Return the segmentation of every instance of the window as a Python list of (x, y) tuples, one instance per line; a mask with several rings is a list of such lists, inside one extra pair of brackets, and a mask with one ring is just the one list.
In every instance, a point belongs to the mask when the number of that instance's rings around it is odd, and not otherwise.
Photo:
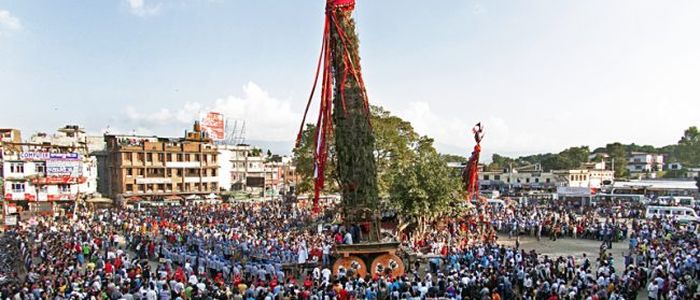
[(217, 176), (217, 169), (212, 169), (212, 176), (215, 177)]
[(46, 193), (48, 192), (48, 186), (46, 185), (42, 185), (40, 186), (39, 187), (39, 192)]
[(36, 162), (38, 163), (35, 163), (35, 173), (44, 175), (45, 173), (45, 164), (40, 162)]
[(173, 154), (169, 153), (167, 155), (167, 162), (172, 162), (172, 155)]
[(526, 178), (526, 183), (529, 183), (530, 182), (530, 178)]
[(126, 184), (126, 191), (128, 192), (132, 192), (133, 190), (133, 184)]
[(133, 175), (133, 169), (129, 168), (127, 168), (126, 171), (126, 175), (130, 177), (131, 176)]
[(500, 175), (495, 175), (494, 178), (494, 180), (500, 180)]
[(195, 161), (198, 161), (196, 162), (200, 161), (200, 154), (195, 154)]
[(182, 162), (183, 160), (183, 154), (177, 154), (177, 160), (178, 162)]
[(145, 189), (144, 184), (138, 184), (138, 191), (141, 192), (145, 191)]
[(211, 158), (211, 162), (216, 162), (217, 158), (217, 156), (216, 155), (212, 155)]
[(147, 162), (151, 162), (153, 161), (153, 157), (152, 153), (147, 153), (146, 156), (146, 160)]
[(182, 177), (182, 169), (177, 169), (176, 171), (176, 175), (179, 177)]
[(484, 175), (484, 180), (489, 180), (489, 175)]
[(12, 163), (10, 166), (10, 173), (24, 173), (24, 164), (22, 163)]
[(158, 160), (159, 162), (163, 162), (164, 160), (164, 154), (162, 153), (158, 153)]
[(70, 185), (66, 184), (59, 184), (58, 186), (59, 192), (66, 193), (70, 192)]
[(144, 169), (139, 169), (141, 168), (137, 169), (137, 175), (142, 176), (144, 175)]
[(535, 183), (539, 183), (539, 178), (536, 178), (534, 179)]
[(21, 193), (25, 192), (25, 184), (23, 183), (12, 183), (12, 192), (15, 193)]

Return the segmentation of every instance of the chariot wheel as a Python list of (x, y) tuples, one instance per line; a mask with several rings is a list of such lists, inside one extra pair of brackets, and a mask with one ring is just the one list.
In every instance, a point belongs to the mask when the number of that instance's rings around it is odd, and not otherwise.
[(364, 277), (368, 272), (366, 265), (362, 259), (356, 256), (349, 256), (345, 257), (341, 257), (336, 260), (333, 266), (333, 274), (338, 275), (342, 269), (346, 274), (350, 274), (350, 273), (359, 275), (360, 277)]
[(371, 271), (373, 276), (376, 275), (382, 276), (388, 274), (394, 277), (402, 276), (405, 271), (405, 267), (403, 261), (397, 255), (393, 254), (386, 253), (378, 256), (372, 262), (370, 271)]

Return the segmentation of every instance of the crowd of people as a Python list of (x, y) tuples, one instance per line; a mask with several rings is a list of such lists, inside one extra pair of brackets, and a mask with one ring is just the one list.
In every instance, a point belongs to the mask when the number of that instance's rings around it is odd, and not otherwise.
[[(361, 239), (361, 231), (357, 226), (346, 227), (337, 223), (332, 214), (316, 217), (297, 203), (276, 200), (212, 206), (156, 207), (143, 209), (79, 210), (69, 217), (36, 217), (5, 233), (3, 238), (12, 240), (19, 264), (10, 271), (0, 268), (0, 275), (19, 279), (0, 283), (1, 299), (145, 299), (149, 300), (232, 299), (523, 299), (635, 299), (638, 293), (648, 294), (651, 299), (692, 299), (699, 296), (700, 258), (698, 227), (693, 224), (680, 224), (671, 220), (636, 220), (624, 223), (611, 219), (592, 231), (601, 243), (600, 252), (593, 255), (551, 257), (511, 246), (499, 245), (490, 228), (501, 229), (503, 239), (509, 231), (517, 241), (519, 234), (554, 235), (561, 228), (561, 235), (585, 236), (585, 232), (574, 230), (578, 226), (590, 227), (601, 222), (588, 221), (579, 214), (554, 209), (516, 210), (489, 214), (489, 218), (458, 213), (431, 221), (430, 230), (399, 236), (404, 247), (430, 258), (407, 266), (406, 275), (394, 277), (389, 274), (369, 274), (362, 278), (350, 270), (337, 274), (332, 272), (333, 247), (338, 244), (354, 243)], [(620, 236), (628, 237), (629, 248), (624, 257), (624, 268), (617, 269), (610, 247), (615, 226), (620, 226)]]

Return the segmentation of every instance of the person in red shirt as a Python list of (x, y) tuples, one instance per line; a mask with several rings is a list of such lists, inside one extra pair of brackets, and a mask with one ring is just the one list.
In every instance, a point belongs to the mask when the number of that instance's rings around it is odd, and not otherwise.
[(109, 261), (107, 261), (104, 268), (106, 273), (111, 274), (112, 274), (114, 270), (113, 267), (112, 263)]
[(123, 262), (122, 261), (121, 257), (117, 257), (114, 262), (114, 268), (116, 269), (120, 269), (121, 267)]
[(349, 299), (348, 294), (348, 293), (344, 288), (340, 290), (339, 295), (339, 300), (347, 300)]

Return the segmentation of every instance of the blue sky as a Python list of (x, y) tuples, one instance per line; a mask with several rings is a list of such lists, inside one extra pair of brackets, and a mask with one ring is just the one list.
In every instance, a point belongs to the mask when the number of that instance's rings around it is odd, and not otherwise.
[[(434, 137), (441, 151), (466, 155), (472, 143), (468, 129), (479, 120), (486, 125), (485, 153), (523, 154), (560, 150), (568, 146), (587, 145), (597, 146), (614, 141), (664, 145), (676, 142), (686, 127), (700, 124), (700, 38), (700, 1), (554, 1), (439, 1), (358, 0), (356, 11), (363, 69), (371, 103), (380, 105), (412, 122), (419, 132)], [(280, 151), (291, 146), (310, 87), (320, 43), (324, 0), (285, 1), (273, 0), (238, 1), (222, 0), (108, 0), (58, 1), (0, 0), (0, 127), (21, 128), (26, 134), (37, 131), (49, 132), (68, 123), (79, 123), (93, 133), (110, 132), (180, 135), (202, 111), (218, 110), (232, 119), (247, 120), (247, 139), (268, 142)]]

